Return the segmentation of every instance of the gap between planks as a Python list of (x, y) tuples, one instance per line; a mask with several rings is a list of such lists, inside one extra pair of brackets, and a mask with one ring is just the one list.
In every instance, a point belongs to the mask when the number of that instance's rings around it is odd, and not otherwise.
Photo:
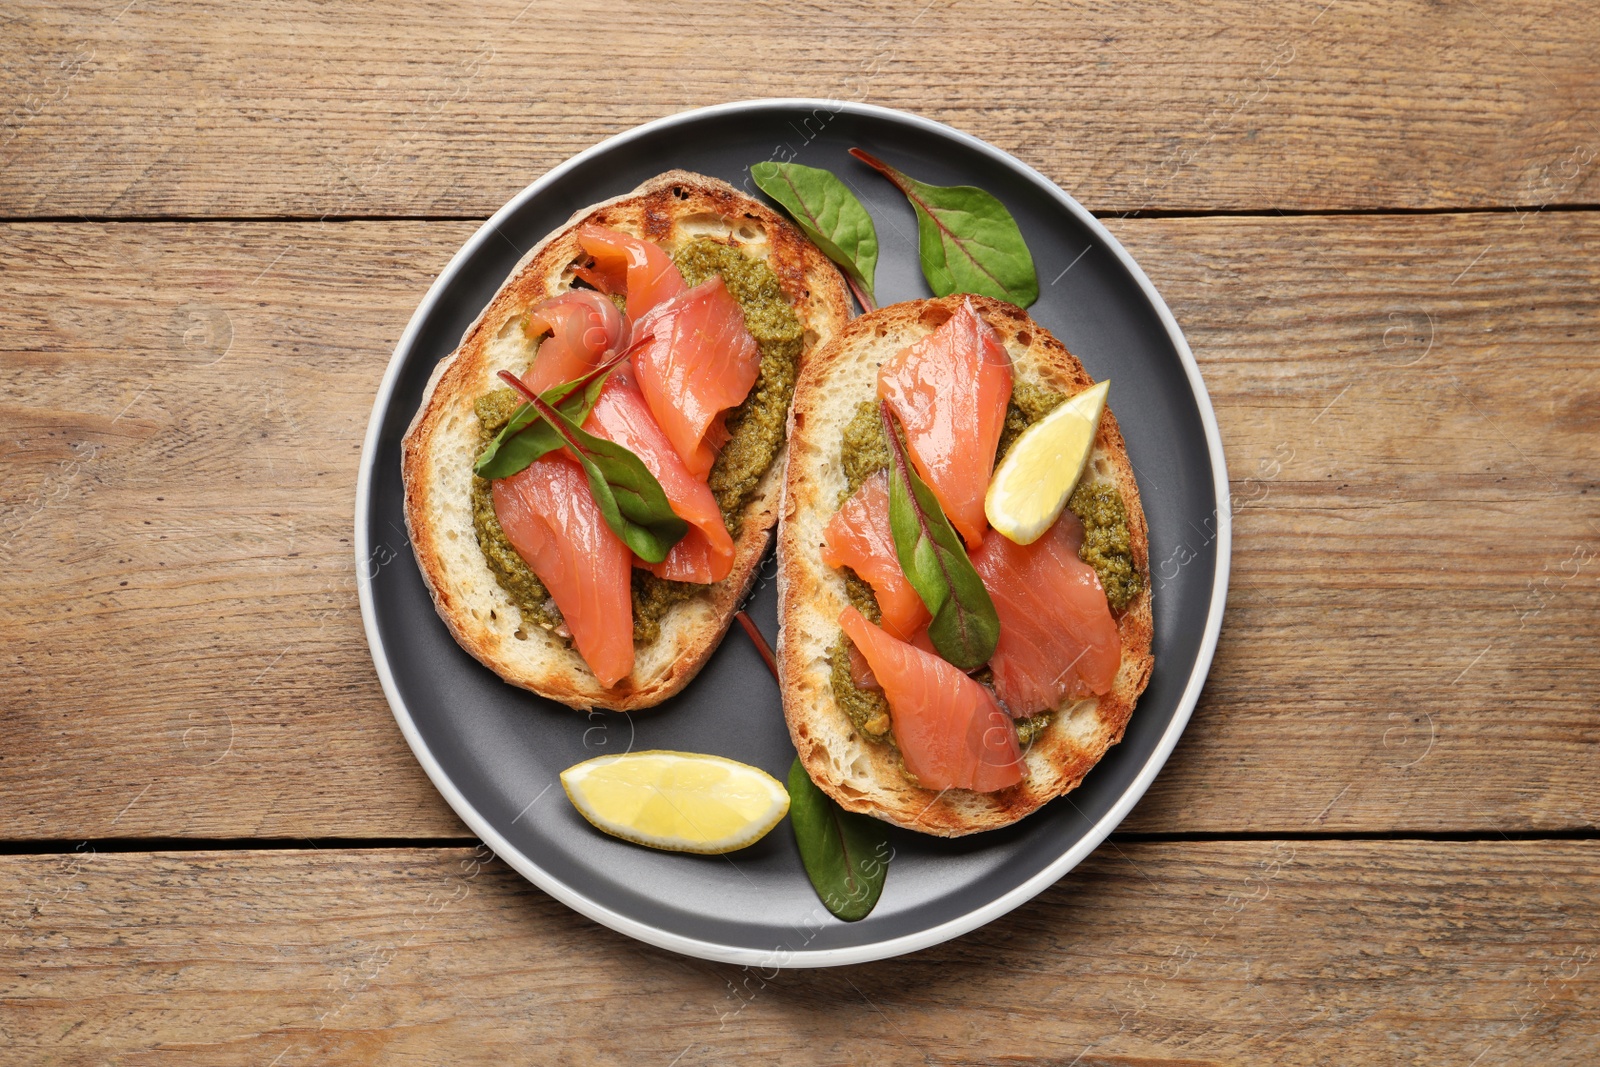
[[(1329, 208), (1136, 209), (1126, 211), (1090, 210), (1091, 215), (1101, 221), (1228, 218), (1251, 219), (1300, 218), (1353, 218), (1390, 216), (1576, 214), (1600, 211), (1600, 202), (1553, 205), (1476, 205), (1421, 207)], [(215, 223), (274, 224), (301, 224), (395, 222), (436, 222), (440, 223), (481, 222), (491, 216), (479, 214), (393, 214), (299, 215), (294, 214), (228, 215), (158, 214), (94, 215), (0, 215), (0, 225), (49, 224), (211, 224)]]
[[(368, 851), (477, 847), (482, 843), (477, 837), (403, 838), (215, 838), (140, 837), (134, 838), (64, 839), (0, 841), (0, 856), (45, 856), (85, 852), (106, 853), (252, 851)], [(1522, 831), (1478, 830), (1456, 831), (1369, 831), (1113, 832), (1105, 841), (1112, 844), (1155, 844), (1284, 842), (1505, 843), (1600, 840), (1600, 828), (1573, 828), (1569, 829)]]

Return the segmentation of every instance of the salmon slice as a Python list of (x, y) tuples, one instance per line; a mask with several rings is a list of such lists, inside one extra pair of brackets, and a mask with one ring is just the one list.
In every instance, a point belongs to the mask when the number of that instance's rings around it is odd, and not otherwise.
[(847, 642), (847, 652), (852, 684), (859, 690), (866, 692), (882, 692), (882, 687), (877, 681), (867, 661), (853, 642)]
[(882, 627), (893, 636), (906, 642), (930, 621), (930, 614), (920, 597), (907, 580), (899, 562), (890, 527), (888, 476), (886, 471), (880, 471), (866, 480), (827, 524), (824, 530), (823, 560), (830, 567), (849, 566), (860, 578), (872, 586), (882, 613)]
[(981, 544), (987, 524), (983, 505), (1013, 383), (1010, 358), (996, 333), (967, 302), (935, 332), (904, 349), (880, 368), (877, 394), (889, 402), (902, 423), (914, 465), (935, 494), (950, 521), (971, 550)]
[(707, 584), (726, 578), (734, 562), (734, 544), (715, 498), (703, 480), (693, 476), (653, 417), (638, 386), (631, 365), (626, 360), (610, 372), (596, 404), (583, 428), (589, 432), (621, 445), (638, 456), (661, 485), (674, 512), (691, 524), (689, 530), (660, 564), (645, 564), (653, 574), (666, 579)]
[[(718, 416), (742, 402), (759, 375), (760, 353), (745, 324), (741, 307), (728, 291), (719, 275), (656, 307), (635, 326), (635, 342), (652, 337), (634, 357), (637, 380), (653, 415), (693, 475), (702, 479), (709, 473), (721, 442), (727, 438)], [(979, 491), (980, 512), (982, 506), (983, 486)]]
[(906, 765), (924, 787), (939, 790), (957, 788), (989, 793), (1019, 783), (1022, 777), (1021, 756), (1014, 724), (998, 705), (992, 692), (946, 661), (908, 645), (869, 622), (851, 605), (841, 613), (839, 623), (867, 660), (889, 703), (893, 733)]
[(1027, 717), (1069, 701), (1109, 692), (1122, 660), (1120, 634), (1095, 571), (1077, 556), (1084, 532), (1079, 520), (1068, 511), (1038, 542), (1020, 547), (992, 530), (971, 559), (993, 600), (1000, 623), (999, 641), (990, 663), (996, 693), (1015, 717)]
[(490, 483), (496, 516), (510, 543), (552, 595), (579, 653), (603, 686), (612, 687), (632, 672), (634, 657), (631, 588), (632, 551), (606, 526), (580, 467), (557, 452), (538, 459), (520, 473)]
[(627, 299), (627, 315), (635, 323), (652, 307), (684, 292), (687, 288), (679, 270), (665, 251), (653, 243), (619, 231), (595, 225), (579, 228), (577, 235), (578, 243), (594, 260), (594, 267), (579, 272), (580, 276), (606, 294), (624, 293)]
[(608, 352), (619, 351), (627, 343), (628, 327), (621, 313), (605, 295), (587, 290), (571, 290), (544, 301), (529, 313), (524, 327), (532, 337), (547, 330), (551, 333), (541, 343), (522, 381), (539, 394), (554, 386), (580, 377), (599, 364)]

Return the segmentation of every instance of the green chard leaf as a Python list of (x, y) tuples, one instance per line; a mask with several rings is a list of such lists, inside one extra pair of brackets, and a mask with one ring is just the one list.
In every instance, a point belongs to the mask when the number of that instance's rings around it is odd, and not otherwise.
[(781, 205), (811, 241), (844, 271), (864, 311), (874, 310), (874, 282), (879, 246), (873, 219), (851, 190), (829, 170), (769, 161), (753, 165), (749, 171), (757, 186)]
[(892, 853), (885, 824), (868, 816), (845, 811), (813, 782), (798, 757), (788, 773), (787, 786), (790, 797), (789, 816), (805, 869), (820, 899), (832, 914), (845, 921), (856, 921), (868, 916), (880, 898)]
[(508, 372), (501, 372), (501, 377), (529, 397), (530, 404), (584, 468), (593, 498), (609, 528), (638, 556), (648, 562), (661, 562), (687, 531), (688, 523), (673, 512), (660, 484), (638, 456), (622, 446), (584, 432), (569, 416), (535, 395)]
[[(489, 479), (504, 478), (519, 472), (544, 455), (566, 444), (553, 427), (541, 417), (532, 403), (523, 403), (474, 463), (474, 474)], [(555, 386), (541, 394), (543, 400), (558, 409), (574, 423), (581, 425), (595, 406), (605, 381), (605, 374), (600, 374), (585, 382), (580, 380)]]
[(1026, 308), (1038, 299), (1039, 289), (1032, 255), (1012, 215), (998, 199), (983, 190), (969, 186), (942, 187), (920, 182), (855, 147), (849, 153), (885, 175), (912, 203), (918, 220), (921, 264), (925, 278), (937, 297), (964, 291), (994, 297)]
[[(519, 472), (544, 455), (561, 447), (566, 443), (548, 421), (541, 419), (532, 402), (520, 406), (474, 463), (474, 473), (487, 479), (505, 478)], [(579, 378), (554, 386), (540, 394), (544, 402), (557, 408), (574, 423), (581, 426), (597, 402), (609, 373), (651, 340), (650, 335), (640, 338), (620, 352), (612, 352), (601, 363)], [(531, 401), (533, 394), (514, 376), (502, 371), (499, 376)]]
[(890, 525), (899, 563), (908, 580), (933, 615), (927, 634), (939, 655), (962, 670), (976, 670), (993, 656), (1001, 626), (990, 595), (969, 559), (959, 535), (954, 531), (934, 494), (911, 466), (889, 405), (882, 400), (880, 408), (890, 452)]

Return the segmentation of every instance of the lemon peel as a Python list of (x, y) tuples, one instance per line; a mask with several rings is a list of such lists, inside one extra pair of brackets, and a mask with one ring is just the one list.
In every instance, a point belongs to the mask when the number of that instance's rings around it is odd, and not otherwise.
[(597, 757), (569, 767), (559, 775), (564, 789), (577, 811), (599, 830), (624, 840), (664, 850), (711, 854), (730, 852), (753, 844), (774, 828), (789, 810), (789, 795), (782, 784), (762, 770), (721, 756), (660, 750)]

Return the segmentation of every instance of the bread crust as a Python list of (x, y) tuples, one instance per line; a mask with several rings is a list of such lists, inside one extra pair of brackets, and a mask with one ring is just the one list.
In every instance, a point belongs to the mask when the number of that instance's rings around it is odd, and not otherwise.
[(450, 356), (437, 365), (402, 444), (405, 519), (414, 554), (440, 617), (463, 648), (510, 683), (583, 711), (595, 707), (626, 712), (651, 707), (681, 690), (699, 671), (723, 636), (765, 553), (781, 494), (784, 453), (780, 451), (745, 509), (731, 573), (700, 595), (672, 606), (662, 618), (660, 636), (649, 645), (637, 645), (634, 672), (613, 688), (602, 687), (579, 655), (559, 636), (523, 619), (521, 611), (496, 581), (476, 541), (470, 503), (471, 469), (479, 438), (473, 401), (500, 385), (494, 376), (501, 368), (521, 372), (535, 351), (520, 325), (527, 310), (571, 286), (573, 262), (585, 259), (575, 234), (583, 224), (603, 225), (654, 241), (668, 250), (702, 235), (736, 243), (748, 255), (766, 259), (792, 303), (806, 333), (799, 367), (849, 319), (850, 299), (837, 269), (784, 218), (723, 181), (675, 169), (647, 181), (632, 192), (582, 210), (525, 255)]
[(790, 415), (789, 456), (777, 546), (780, 623), (778, 658), (786, 722), (798, 753), (815, 783), (843, 806), (912, 830), (943, 836), (958, 836), (1009, 825), (1076, 787), (1109, 747), (1119, 741), (1153, 668), (1148, 530), (1132, 468), (1115, 416), (1105, 409), (1084, 479), (1114, 481), (1126, 505), (1135, 566), (1144, 579), (1142, 590), (1117, 620), (1123, 647), (1120, 666), (1110, 692), (1058, 711), (1025, 753), (1025, 776), (1021, 784), (987, 795), (964, 790), (933, 791), (913, 784), (901, 772), (898, 751), (890, 744), (865, 740), (838, 706), (832, 693), (829, 650), (839, 633), (838, 616), (848, 602), (841, 575), (821, 561), (822, 528), (837, 510), (837, 498), (847, 482), (838, 457), (841, 434), (861, 401), (874, 397), (879, 364), (945, 322), (967, 298), (1004, 341), (1018, 377), (1069, 396), (1089, 387), (1094, 380), (1059, 341), (1016, 306), (984, 297), (958, 295), (892, 305), (853, 320), (810, 360), (800, 374)]

